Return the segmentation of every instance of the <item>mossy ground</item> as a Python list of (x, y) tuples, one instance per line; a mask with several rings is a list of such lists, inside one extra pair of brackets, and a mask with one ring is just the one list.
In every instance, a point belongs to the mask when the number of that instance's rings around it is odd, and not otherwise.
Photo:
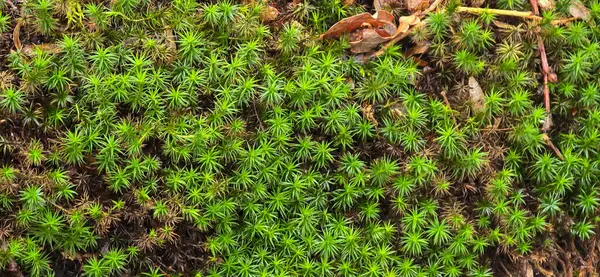
[[(475, 15), (459, 12), (472, 2), (445, 1), (424, 19), (425, 23), (377, 58), (368, 61), (349, 54), (348, 39), (320, 41), (317, 37), (340, 19), (372, 9), (371, 3), (346, 1), (202, 1), (184, 0), (162, 1), (138, 0), (89, 1), (69, 0), (0, 0), (0, 154), (0, 276), (339, 276), (498, 276), (534, 273), (543, 276), (594, 274), (598, 267), (600, 111), (600, 2), (594, 0), (578, 2), (559, 0), (537, 20), (495, 15), (488, 11)], [(544, 103), (543, 78), (538, 36), (542, 38), (549, 65), (559, 81), (550, 83), (552, 127), (542, 131), (548, 117)], [(531, 3), (523, 0), (483, 1), (490, 8), (529, 12)], [(427, 52), (415, 59), (405, 55), (415, 45), (429, 45)], [(482, 88), (483, 103), (474, 103), (472, 78)], [(559, 23), (554, 20), (572, 17), (574, 7), (586, 17)], [(269, 6), (280, 12), (274, 19), (264, 17)], [(408, 14), (402, 6), (392, 9), (397, 16)]]

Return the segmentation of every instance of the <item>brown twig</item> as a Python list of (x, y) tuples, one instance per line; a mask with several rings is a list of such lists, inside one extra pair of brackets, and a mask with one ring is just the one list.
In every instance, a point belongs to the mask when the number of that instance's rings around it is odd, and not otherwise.
[[(536, 26), (535, 31), (537, 39), (538, 48), (540, 56), (541, 61), (541, 65), (543, 80), (543, 88), (544, 102), (546, 114), (545, 120), (541, 129), (544, 134), (544, 139), (548, 145), (556, 154), (562, 161), (563, 157), (558, 148), (554, 146), (547, 133), (553, 125), (552, 120), (550, 97), (550, 93), (548, 85), (548, 81), (556, 82), (557, 78), (550, 67), (548, 63), (545, 47), (541, 35), (540, 35), (542, 29), (538, 26)], [(532, 6), (533, 14), (539, 17), (539, 11), (538, 0), (530, 0), (530, 5)]]
[(559, 159), (564, 160), (564, 158), (560, 151), (552, 142), (549, 137), (546, 133), (543, 133), (542, 136), (543, 139), (548, 146), (549, 147), (550, 147), (559, 158)]

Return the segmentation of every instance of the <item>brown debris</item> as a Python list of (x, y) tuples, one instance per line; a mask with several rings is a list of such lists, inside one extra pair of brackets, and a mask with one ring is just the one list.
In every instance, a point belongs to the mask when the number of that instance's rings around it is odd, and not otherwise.
[(378, 126), (378, 121), (375, 119), (373, 105), (366, 102), (363, 102), (361, 109), (362, 112), (364, 117), (376, 127)]
[(589, 10), (582, 4), (576, 1), (573, 1), (569, 7), (569, 12), (574, 18), (581, 19), (586, 21), (590, 19), (591, 18), (591, 14)]
[(20, 29), (22, 24), (22, 20), (18, 20), (16, 25), (13, 31), (13, 43), (16, 49), (18, 50), (22, 47), (20, 39)]
[(420, 55), (426, 53), (430, 46), (430, 43), (428, 42), (422, 42), (418, 43), (407, 51), (406, 54), (407, 56)]
[(409, 23), (409, 27), (406, 31), (402, 32), (396, 32), (393, 39), (386, 43), (381, 49), (374, 53), (370, 55), (369, 54), (369, 58), (375, 58), (383, 54), (389, 48), (399, 41), (408, 36), (410, 27), (419, 28), (425, 24), (420, 20), (426, 15), (436, 9), (437, 7), (444, 0), (435, 0), (428, 8), (422, 11), (416, 12), (403, 20), (403, 17), (400, 18), (400, 25), (397, 29), (402, 30), (406, 27), (401, 24), (405, 23)]
[(427, 0), (404, 0), (405, 5), (409, 11), (414, 12), (422, 11), (430, 5), (430, 2)]
[(382, 10), (388, 8), (392, 8), (398, 6), (398, 0), (374, 0), (373, 3), (374, 9), (377, 10)]
[(271, 22), (275, 20), (279, 15), (279, 11), (274, 7), (270, 6), (268, 6), (261, 12), (260, 16), (260, 20), (264, 22)]
[(483, 90), (476, 79), (473, 77), (469, 77), (468, 83), (469, 89), (469, 95), (471, 107), (473, 111), (477, 114), (478, 114), (484, 111), (486, 106), (485, 103), (485, 95), (483, 94)]
[(374, 28), (383, 28), (383, 25), (390, 24), (389, 17), (393, 19), (393, 15), (388, 12), (384, 11), (379, 11), (373, 15), (368, 13), (364, 13), (349, 17), (342, 20), (333, 25), (329, 30), (320, 36), (321, 39), (327, 39), (338, 38), (344, 34), (352, 32), (357, 30), (362, 27), (366, 24)]
[(555, 5), (554, 0), (538, 0), (538, 4), (541, 9), (544, 10), (551, 10), (555, 8)]
[[(393, 15), (386, 11), (381, 10), (373, 15), (366, 13), (361, 14), (344, 19), (334, 25), (325, 33), (321, 35), (321, 39), (327, 39), (340, 37), (341, 35), (349, 33), (350, 37), (351, 52), (356, 53), (366, 53), (371, 51), (379, 45), (392, 39), (397, 32), (398, 34), (398, 29), (394, 22), (395, 20)], [(402, 22), (401, 23), (401, 27), (403, 27)]]

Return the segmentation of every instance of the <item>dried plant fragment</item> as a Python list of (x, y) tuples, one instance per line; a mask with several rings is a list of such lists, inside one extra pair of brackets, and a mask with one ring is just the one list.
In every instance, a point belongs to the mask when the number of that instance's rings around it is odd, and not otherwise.
[(569, 7), (569, 12), (573, 17), (587, 21), (591, 18), (591, 14), (589, 10), (583, 5), (581, 3), (573, 1)]
[(555, 8), (555, 4), (554, 0), (538, 0), (538, 6), (543, 10), (547, 10), (545, 11), (552, 10)]
[(471, 107), (476, 114), (478, 114), (484, 111), (485, 109), (485, 96), (481, 87), (478, 82), (474, 77), (470, 77), (468, 81), (469, 89), (469, 94)]
[(373, 15), (366, 13), (361, 14), (344, 19), (334, 25), (325, 33), (321, 35), (322, 39), (336, 38), (344, 34), (350, 34), (350, 38), (351, 52), (356, 53), (366, 53), (371, 51), (379, 45), (392, 39), (399, 31), (394, 23), (395, 19), (393, 15), (386, 11), (379, 11)]
[(405, 0), (405, 5), (409, 11), (414, 12), (421, 11), (428, 7), (430, 4), (431, 3), (427, 0)]

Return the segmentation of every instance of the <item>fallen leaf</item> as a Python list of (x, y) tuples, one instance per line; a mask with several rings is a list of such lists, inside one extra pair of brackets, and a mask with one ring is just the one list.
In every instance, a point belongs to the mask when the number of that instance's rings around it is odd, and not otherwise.
[(355, 2), (355, 0), (345, 0), (344, 3), (345, 6), (350, 6), (354, 4)]
[(20, 30), (22, 22), (22, 21), (18, 20), (16, 25), (13, 31), (13, 43), (16, 49), (18, 50), (22, 47), (20, 39)]
[(470, 102), (472, 110), (477, 114), (484, 111), (485, 107), (485, 97), (483, 93), (483, 91), (478, 82), (474, 77), (470, 77), (468, 81)]
[(396, 26), (394, 16), (390, 13), (383, 10), (379, 10), (373, 15), (365, 13), (346, 18), (333, 25), (329, 30), (320, 36), (323, 39), (336, 38), (346, 33), (350, 34), (350, 38), (351, 52), (356, 53), (366, 53), (371, 51), (383, 43), (397, 38), (408, 31), (412, 25), (420, 24), (420, 18), (415, 15), (400, 17), (398, 26)]
[(413, 12), (420, 11), (421, 11), (428, 7), (430, 4), (428, 0), (405, 0), (405, 5), (409, 11)]
[(320, 36), (321, 39), (325, 39), (336, 38), (346, 33), (349, 33), (356, 30), (360, 28), (366, 24), (374, 28), (383, 28), (387, 24), (393, 24), (389, 20), (390, 15), (393, 20), (393, 16), (389, 12), (383, 11), (378, 11), (374, 16), (368, 13), (364, 13), (349, 17), (342, 20), (333, 25), (329, 30)]
[(554, 0), (538, 0), (538, 6), (543, 10), (551, 10), (555, 8), (555, 5)]
[(404, 16), (400, 17), (399, 22), (409, 24), (410, 26), (418, 24), (421, 21), (419, 17), (415, 15), (412, 15), (408, 16)]
[(278, 17), (279, 13), (279, 12), (276, 8), (271, 6), (268, 6), (261, 12), (260, 17), (261, 21), (264, 22), (269, 22), (273, 21)]
[(406, 53), (407, 57), (408, 56), (418, 55), (426, 53), (430, 46), (430, 43), (428, 42), (422, 42), (418, 43), (413, 47), (409, 49)]
[(573, 1), (569, 7), (569, 11), (572, 16), (576, 18), (585, 20), (586, 21), (590, 19), (591, 17), (590, 11), (583, 5), (579, 2)]
[(351, 45), (351, 52), (356, 53), (365, 53), (369, 52), (375, 48), (382, 43), (388, 41), (391, 37), (382, 37), (376, 30), (370, 29), (365, 29), (362, 33), (362, 39), (358, 41), (352, 41), (348, 43)]
[(400, 17), (398, 26), (395, 33), (394, 34), (394, 38), (402, 34), (407, 32), (409, 30), (410, 26), (416, 25), (416, 24), (420, 23), (420, 18), (414, 15), (410, 15), (412, 16), (406, 16)]
[(380, 10), (373, 15), (366, 13), (361, 14), (344, 19), (334, 25), (325, 33), (320, 36), (324, 39), (336, 38), (346, 33), (350, 33), (350, 38), (351, 52), (356, 53), (365, 53), (369, 52), (381, 44), (394, 38), (398, 31), (396, 26), (394, 23), (395, 19), (393, 15), (386, 11)]
[(415, 56), (411, 57), (415, 62), (418, 66), (423, 67), (425, 67), (429, 65), (429, 63), (428, 62), (417, 57), (413, 57)]

